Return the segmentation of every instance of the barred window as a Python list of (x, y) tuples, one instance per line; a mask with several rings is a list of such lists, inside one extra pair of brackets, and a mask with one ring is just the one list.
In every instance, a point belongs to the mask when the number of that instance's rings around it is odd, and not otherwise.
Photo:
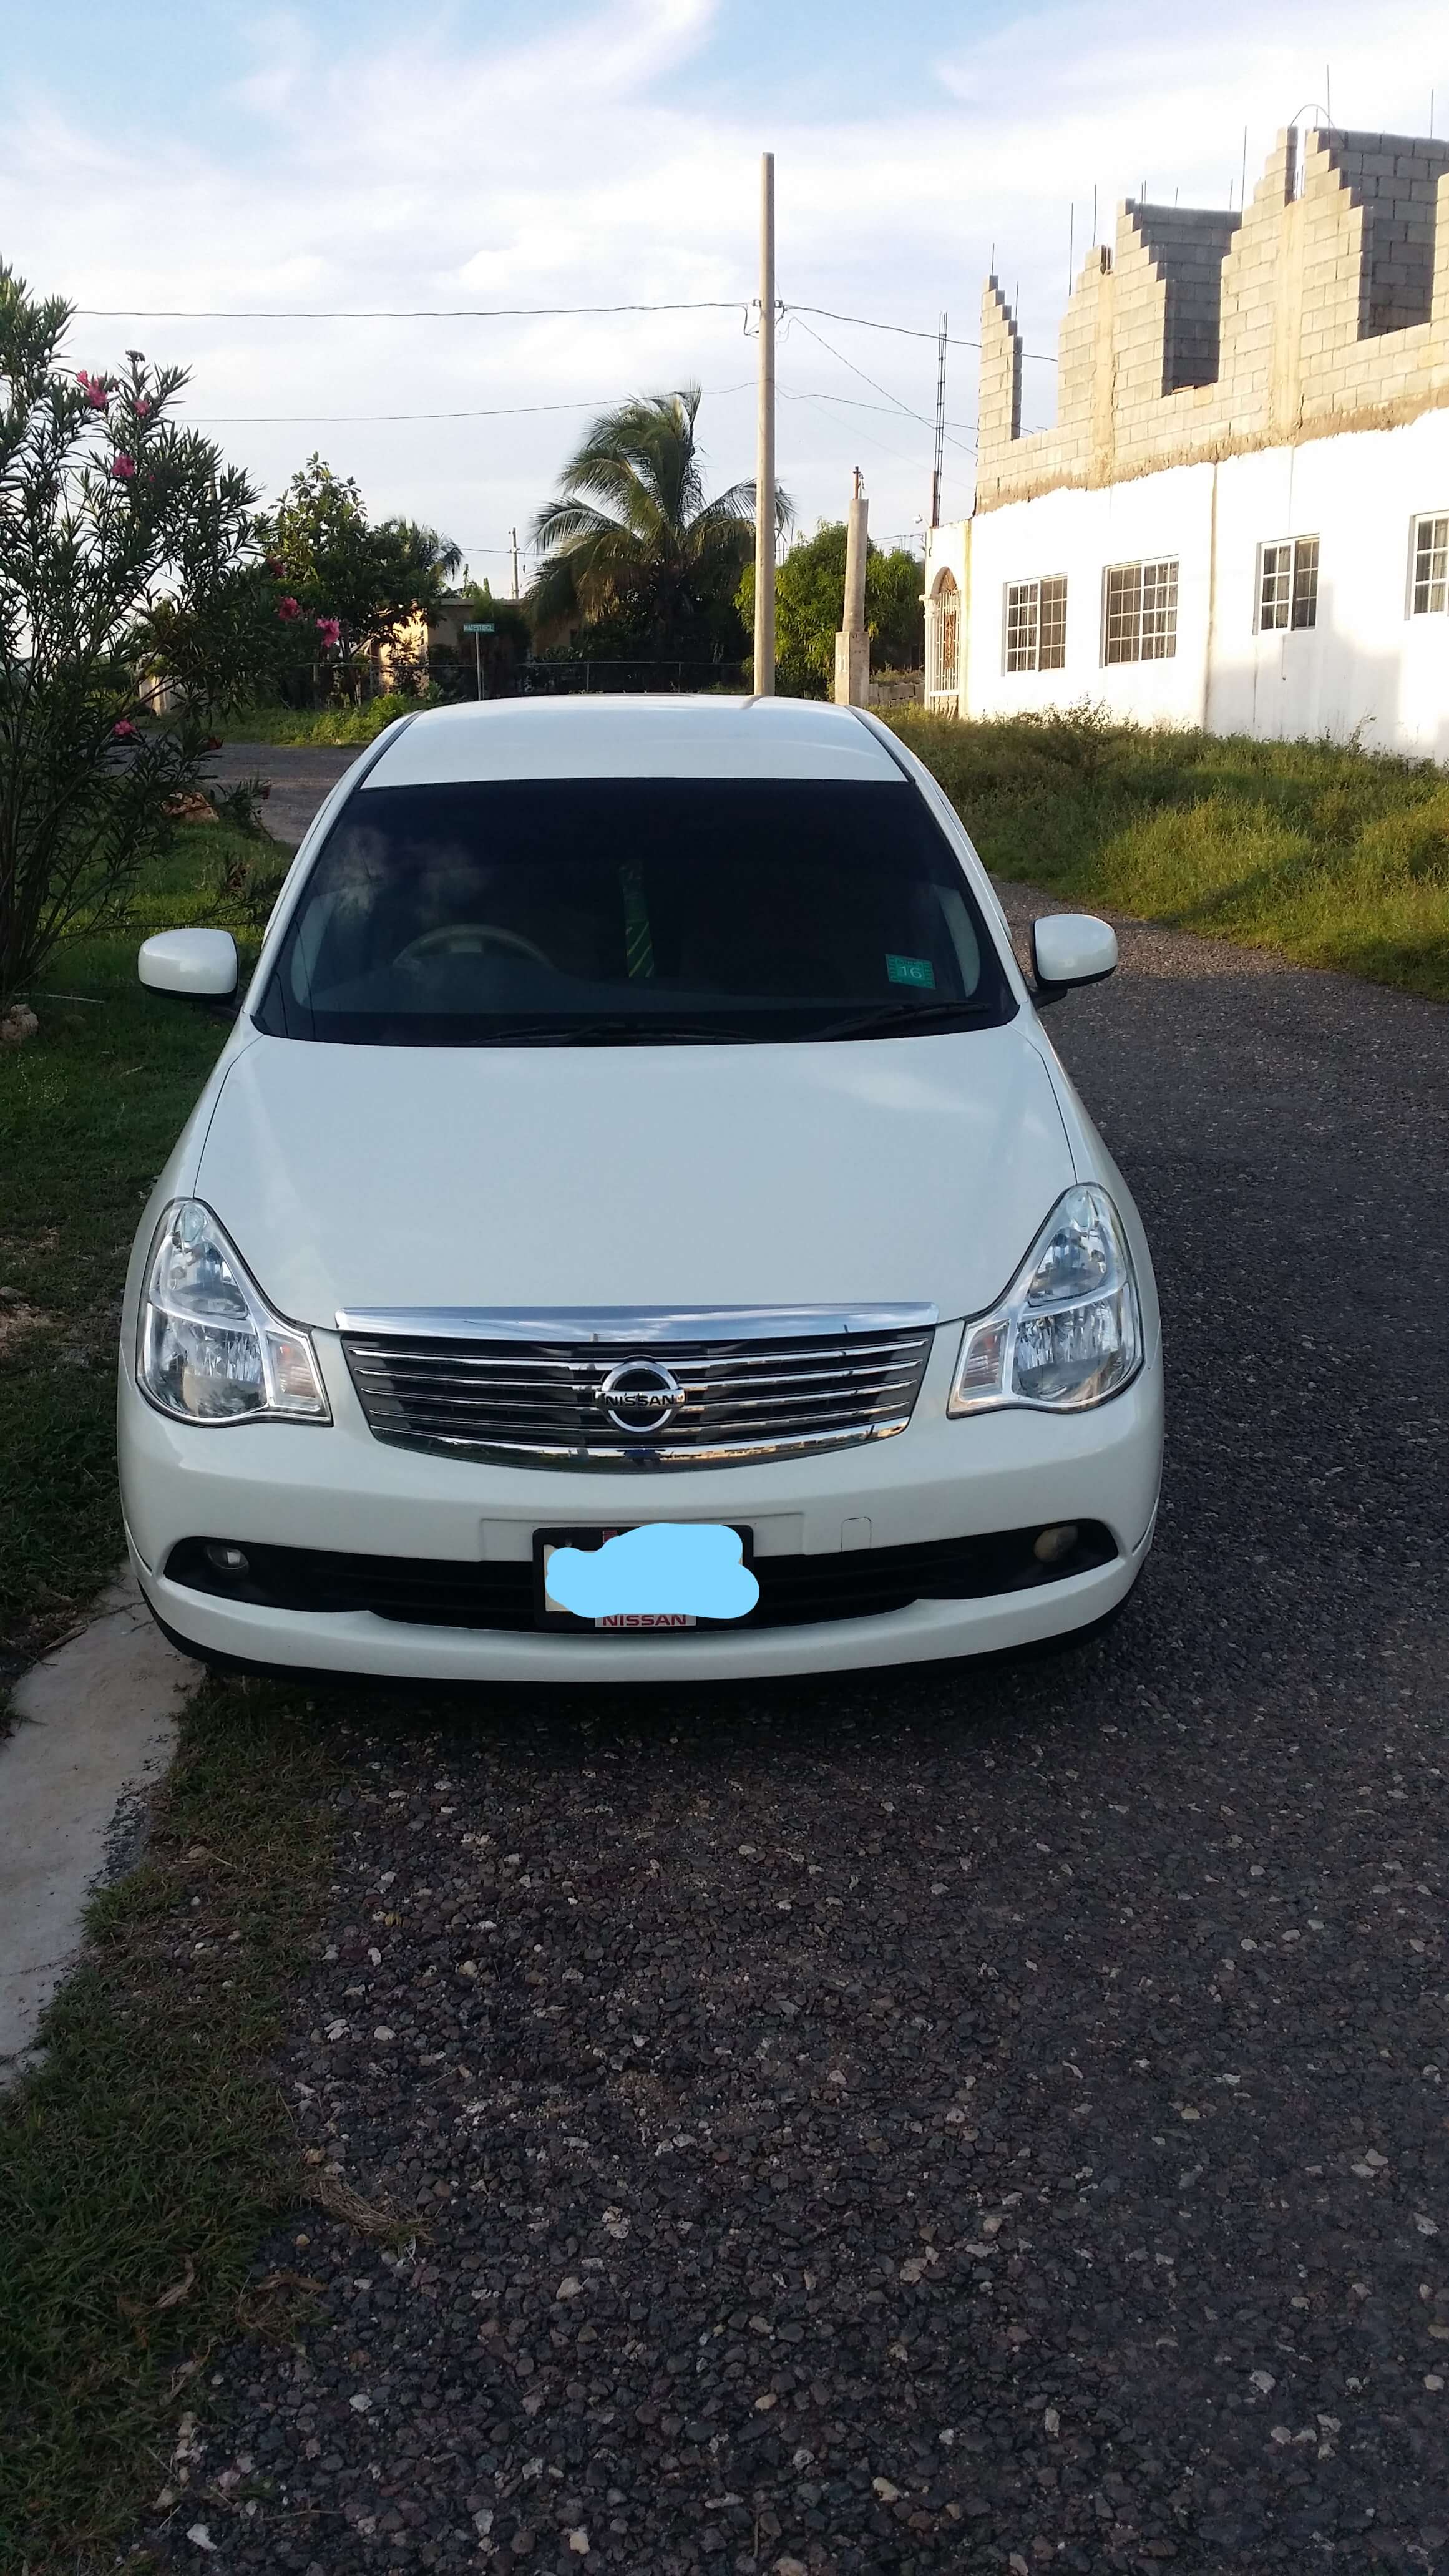
[(1449, 514), (1420, 517), (1415, 524), (1412, 614), (1444, 613), (1449, 607)]
[(1170, 559), (1108, 569), (1105, 575), (1103, 661), (1108, 664), (1175, 658), (1177, 632), (1178, 560)]
[(1319, 554), (1319, 539), (1310, 537), (1265, 544), (1260, 551), (1259, 612), (1258, 620), (1260, 631), (1316, 626)]
[(1067, 582), (1064, 576), (1007, 584), (1005, 591), (1005, 671), (1061, 670), (1065, 665)]

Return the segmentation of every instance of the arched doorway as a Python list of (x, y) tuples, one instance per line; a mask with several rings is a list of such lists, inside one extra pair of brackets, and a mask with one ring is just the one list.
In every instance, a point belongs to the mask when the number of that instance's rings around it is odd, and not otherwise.
[(927, 605), (925, 702), (937, 712), (956, 714), (959, 708), (960, 592), (952, 574), (944, 569), (935, 579)]

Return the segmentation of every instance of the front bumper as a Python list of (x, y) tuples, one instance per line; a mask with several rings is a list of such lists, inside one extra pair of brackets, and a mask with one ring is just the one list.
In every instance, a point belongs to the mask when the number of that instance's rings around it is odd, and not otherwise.
[[(1128, 1592), (1150, 1545), (1162, 1456), (1162, 1383), (1159, 1353), (1120, 1397), (1077, 1417), (1006, 1410), (953, 1421), (944, 1408), (960, 1330), (941, 1328), (908, 1430), (827, 1456), (771, 1460), (714, 1470), (581, 1474), (428, 1456), (375, 1441), (364, 1422), (336, 1336), (314, 1335), (335, 1418), (330, 1428), (270, 1422), (201, 1428), (173, 1422), (146, 1403), (123, 1361), (118, 1402), (121, 1481), (131, 1559), (148, 1600), (167, 1628), (202, 1651), (258, 1664), (437, 1682), (706, 1680), (863, 1668), (990, 1652), (1067, 1634), (1109, 1612)], [(750, 1523), (757, 1557), (901, 1546), (1066, 1520), (1105, 1522), (1119, 1550), (1111, 1563), (1034, 1590), (968, 1600), (921, 1600), (883, 1616), (780, 1627), (657, 1634), (525, 1633), (402, 1624), (367, 1612), (305, 1613), (219, 1598), (169, 1580), (163, 1570), (177, 1541), (199, 1535), (238, 1543), (468, 1562), (528, 1562), (536, 1527), (606, 1525), (647, 1518)]]

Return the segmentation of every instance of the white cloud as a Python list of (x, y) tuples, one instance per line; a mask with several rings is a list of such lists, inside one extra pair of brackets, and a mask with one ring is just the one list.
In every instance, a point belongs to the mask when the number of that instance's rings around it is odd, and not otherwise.
[[(990, 247), (1009, 290), (1019, 278), (1028, 346), (1052, 350), (1066, 286), (1069, 204), (1083, 251), (1095, 182), (1105, 238), (1116, 199), (1134, 192), (1223, 204), (1248, 124), (1250, 186), (1275, 131), (1332, 70), (1333, 105), (1344, 122), (1422, 131), (1436, 74), (1449, 119), (1449, 34), (1441, 8), (1396, 0), (1367, 19), (1344, 0), (1281, 0), (1270, 18), (1248, 0), (1224, 0), (1210, 22), (1064, 0), (952, 49), (911, 109), (870, 105), (857, 120), (811, 114), (777, 93), (760, 118), (717, 104), (703, 69), (730, 0), (593, 0), (521, 40), (490, 35), (485, 14), (456, 11), (383, 41), (284, 11), (254, 21), (194, 117), (120, 137), (67, 111), (61, 81), (0, 123), (0, 242), (26, 275), (91, 307), (396, 306), (739, 298), (740, 311), (444, 324), (84, 322), (74, 335), (81, 362), (103, 362), (130, 339), (193, 363), (196, 414), (384, 413), (612, 397), (640, 385), (738, 386), (754, 365), (740, 322), (754, 287), (758, 148), (778, 152), (781, 293), (786, 297), (929, 327), (944, 303), (956, 334), (972, 337)], [(544, 501), (583, 412), (512, 422), (226, 427), (217, 434), (273, 487), (313, 446), (361, 478), (375, 508), (414, 511), (475, 546), (497, 546)], [(780, 469), (807, 522), (841, 510), (851, 463), (865, 467), (875, 529), (889, 538), (921, 516), (931, 436), (795, 328), (781, 343), (781, 382), (886, 408), (781, 402)], [(818, 321), (818, 331), (915, 411), (932, 409), (934, 348)], [(752, 471), (754, 414), (747, 384), (706, 404), (702, 425), (718, 480)], [(952, 352), (951, 417), (974, 411), (974, 359)], [(948, 510), (967, 505), (970, 457), (948, 449)], [(1053, 379), (1047, 367), (1028, 370), (1028, 412), (1039, 416)], [(916, 44), (873, 18), (870, 44)]]

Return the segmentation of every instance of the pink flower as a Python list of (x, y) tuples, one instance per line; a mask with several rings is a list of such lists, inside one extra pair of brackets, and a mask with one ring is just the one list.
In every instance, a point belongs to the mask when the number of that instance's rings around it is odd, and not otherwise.
[(138, 419), (145, 419), (149, 414), (152, 408), (151, 400), (143, 395), (136, 399), (133, 407), (135, 415)]
[(298, 618), (301, 612), (299, 603), (295, 597), (286, 594), (278, 603), (277, 612), (278, 617), (285, 622), (290, 622)]
[(131, 720), (122, 717), (112, 728), (113, 738), (122, 741), (134, 740), (137, 735), (137, 728)]
[(105, 409), (109, 398), (109, 389), (104, 377), (91, 377), (86, 370), (78, 370), (77, 382), (84, 389), (93, 408), (100, 410)]
[(123, 480), (128, 480), (135, 476), (136, 468), (134, 459), (126, 451), (121, 451), (115, 456), (111, 470), (114, 477)]
[(332, 616), (318, 616), (315, 622), (323, 643), (328, 646), (335, 646), (340, 643), (341, 629), (339, 620)]

